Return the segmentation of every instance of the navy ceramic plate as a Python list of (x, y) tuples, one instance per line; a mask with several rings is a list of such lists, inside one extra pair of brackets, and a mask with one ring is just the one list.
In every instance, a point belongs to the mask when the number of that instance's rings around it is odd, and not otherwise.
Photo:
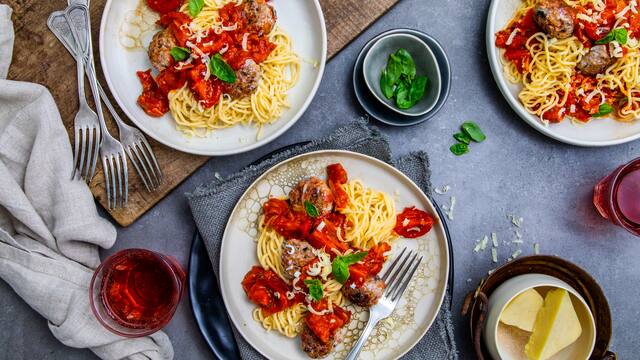
[[(353, 76), (353, 85), (356, 97), (361, 105), (368, 114), (374, 118), (384, 123), (395, 126), (406, 126), (415, 125), (427, 120), (432, 117), (442, 108), (448, 97), (451, 85), (451, 70), (448, 58), (443, 48), (438, 41), (429, 35), (420, 31), (411, 29), (395, 29), (384, 32), (378, 35), (365, 44), (358, 56), (354, 65)], [(432, 51), (437, 59), (441, 74), (441, 91), (440, 96), (433, 109), (424, 115), (415, 117), (403, 115), (395, 112), (379, 102), (368, 88), (365, 82), (363, 74), (363, 67), (364, 57), (374, 43), (383, 36), (396, 33), (404, 33), (413, 35), (424, 41)]]
[[(196, 231), (191, 248), (188, 279), (189, 287), (189, 296), (193, 314), (201, 333), (214, 355), (220, 359), (240, 359), (240, 354), (234, 336), (215, 274), (201, 235)], [(442, 222), (449, 248), (449, 277), (447, 281), (447, 289), (451, 292), (453, 288), (454, 271), (453, 250), (450, 233), (444, 215), (436, 202), (430, 197), (429, 199), (434, 206)], [(305, 143), (290, 145), (266, 155), (253, 164), (259, 163), (277, 153)]]

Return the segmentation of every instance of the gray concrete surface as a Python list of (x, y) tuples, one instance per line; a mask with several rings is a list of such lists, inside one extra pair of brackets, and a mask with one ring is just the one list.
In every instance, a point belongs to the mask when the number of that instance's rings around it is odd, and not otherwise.
[[(451, 184), (451, 192), (458, 200), (454, 220), (449, 222), (454, 245), (456, 275), (454, 296), (456, 336), (462, 359), (472, 359), (467, 322), (457, 313), (463, 297), (493, 266), (489, 252), (475, 254), (472, 250), (475, 240), (495, 230), (500, 240), (513, 240), (515, 231), (505, 215), (512, 214), (525, 218), (522, 228), (524, 254), (533, 253), (533, 243), (539, 242), (543, 253), (559, 255), (584, 267), (599, 281), (608, 297), (613, 317), (613, 338), (611, 346), (623, 359), (637, 359), (639, 354), (640, 284), (640, 239), (606, 222), (597, 215), (591, 203), (593, 185), (620, 164), (640, 155), (640, 142), (600, 149), (579, 148), (561, 144), (539, 134), (519, 119), (502, 98), (491, 76), (484, 49), (484, 29), (489, 0), (403, 0), (329, 63), (319, 91), (307, 112), (293, 128), (268, 146), (243, 155), (213, 159), (147, 214), (129, 228), (118, 229), (119, 237), (114, 248), (103, 252), (104, 256), (123, 248), (144, 247), (173, 255), (186, 265), (194, 226), (183, 194), (212, 178), (215, 172), (229, 174), (265, 154), (284, 145), (328, 133), (335, 127), (363, 114), (353, 95), (351, 85), (351, 69), (357, 53), (366, 41), (382, 31), (398, 27), (412, 27), (428, 32), (442, 42), (452, 61), (453, 83), (450, 99), (438, 115), (426, 123), (410, 128), (380, 127), (389, 135), (394, 153), (400, 154), (415, 150), (426, 150), (430, 155), (435, 186)], [(51, 335), (44, 320), (24, 303), (5, 283), (0, 281), (0, 359), (94, 359), (91, 351), (66, 348)], [(174, 319), (165, 329), (172, 339), (177, 359), (207, 359), (213, 357), (200, 335), (191, 314), (188, 299), (184, 299)], [(488, 141), (473, 146), (469, 154), (457, 159), (447, 150), (458, 127), (465, 120), (477, 121), (488, 135)], [(502, 263), (512, 252), (501, 246), (499, 256)], [(437, 202), (448, 203), (448, 197), (438, 196)]]

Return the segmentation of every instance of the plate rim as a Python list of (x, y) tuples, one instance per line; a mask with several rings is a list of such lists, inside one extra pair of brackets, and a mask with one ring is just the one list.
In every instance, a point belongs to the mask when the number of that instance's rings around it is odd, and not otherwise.
[[(104, 77), (107, 83), (110, 93), (122, 111), (133, 124), (147, 135), (156, 141), (168, 147), (181, 152), (197, 155), (212, 156), (220, 156), (233, 155), (248, 152), (268, 144), (279, 137), (292, 127), (305, 113), (316, 95), (322, 80), (326, 66), (328, 46), (326, 24), (323, 11), (318, 0), (311, 0), (315, 8), (315, 16), (317, 16), (320, 24), (320, 31), (322, 47), (317, 76), (310, 91), (302, 105), (289, 121), (274, 133), (257, 141), (249, 146), (225, 150), (217, 150), (213, 151), (201, 150), (191, 148), (187, 145), (173, 144), (162, 139), (152, 132), (147, 130), (142, 121), (135, 118), (123, 104), (125, 102), (121, 98), (118, 93), (114, 91), (114, 85), (110, 74), (106, 66), (105, 45), (105, 28), (107, 25), (107, 19), (112, 7), (114, 0), (107, 0), (101, 17), (99, 33), (99, 49), (100, 63)], [(179, 130), (175, 130), (179, 135)]]
[(627, 143), (636, 140), (640, 138), (640, 130), (635, 134), (616, 139), (599, 141), (591, 140), (582, 140), (565, 136), (557, 133), (551, 130), (532, 115), (527, 112), (521, 104), (510, 91), (507, 85), (507, 81), (504, 76), (498, 50), (493, 40), (495, 32), (496, 20), (497, 13), (500, 8), (500, 4), (506, 0), (492, 0), (488, 10), (487, 21), (485, 31), (485, 42), (488, 60), (494, 80), (503, 96), (511, 108), (519, 117), (536, 130), (546, 136), (566, 144), (584, 147), (603, 147), (617, 145)]
[[(390, 164), (374, 157), (353, 151), (337, 149), (325, 149), (302, 153), (284, 160), (272, 166), (253, 181), (246, 189), (238, 199), (228, 218), (222, 238), (220, 250), (220, 257), (224, 252), (226, 243), (225, 239), (229, 230), (231, 216), (237, 211), (241, 201), (249, 192), (254, 186), (269, 174), (276, 168), (282, 165), (306, 156), (310, 156), (335, 153), (358, 157), (364, 160), (373, 162), (398, 176), (404, 180), (409, 182), (430, 205), (435, 209), (438, 209), (435, 204), (413, 180)], [(445, 268), (443, 279), (440, 281), (445, 285), (442, 289), (442, 294), (436, 298), (438, 305), (434, 314), (423, 332), (408, 347), (398, 354), (394, 354), (395, 359), (399, 359), (417, 345), (431, 328), (438, 316), (443, 304), (447, 289), (451, 264), (449, 264), (450, 258), (450, 251), (447, 230), (442, 218), (438, 223), (445, 238), (443, 242), (445, 253), (441, 255)], [(220, 289), (226, 311), (232, 324), (249, 345), (264, 357), (269, 358), (246, 336), (242, 326), (235, 321), (229, 310), (228, 299), (224, 286), (220, 282)], [(220, 260), (217, 271), (219, 275), (222, 273), (223, 262)], [(440, 214), (436, 211), (436, 215), (440, 218)]]

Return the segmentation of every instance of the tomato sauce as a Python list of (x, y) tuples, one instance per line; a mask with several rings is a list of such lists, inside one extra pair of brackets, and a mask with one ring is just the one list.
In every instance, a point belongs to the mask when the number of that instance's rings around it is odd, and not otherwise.
[[(192, 33), (189, 26), (193, 19), (188, 15), (177, 10), (182, 2), (176, 0), (147, 0), (149, 7), (162, 15), (158, 23), (171, 31), (179, 46), (190, 50), (193, 60), (189, 63), (172, 61), (170, 68), (160, 73), (154, 80), (149, 71), (144, 73), (144, 79), (138, 75), (143, 86), (143, 92), (137, 101), (147, 114), (154, 116), (160, 116), (169, 111), (167, 95), (169, 91), (181, 88), (186, 82), (193, 94), (203, 108), (211, 108), (218, 103), (224, 90), (224, 83), (207, 71), (208, 61), (201, 62), (203, 58), (208, 59), (219, 53), (224, 49), (222, 56), (223, 60), (235, 71), (239, 70), (249, 58), (258, 64), (263, 63), (277, 46), (268, 40), (267, 34), (260, 33), (256, 27), (249, 24), (242, 5), (230, 3), (220, 9), (219, 14), (224, 29), (218, 33), (212, 28), (198, 35)], [(157, 86), (159, 91), (154, 90)]]
[[(322, 342), (326, 344), (332, 340), (338, 330), (350, 321), (351, 315), (350, 311), (342, 309), (339, 305), (333, 304), (333, 312), (322, 315), (318, 315), (310, 312), (305, 318), (305, 323), (309, 328), (318, 338)], [(318, 312), (328, 309), (328, 305), (326, 300), (324, 300), (310, 305)]]
[(248, 298), (262, 309), (266, 316), (283, 310), (303, 301), (304, 301), (304, 294), (298, 292), (292, 299), (288, 299), (287, 293), (292, 291), (292, 288), (279, 277), (276, 273), (271, 270), (266, 270), (259, 266), (254, 266), (245, 276), (242, 282), (242, 286)]

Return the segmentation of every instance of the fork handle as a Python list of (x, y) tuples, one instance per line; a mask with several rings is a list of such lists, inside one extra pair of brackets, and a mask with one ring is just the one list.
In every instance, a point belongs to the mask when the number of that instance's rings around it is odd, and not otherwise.
[(368, 338), (377, 324), (380, 320), (379, 318), (375, 318), (371, 314), (370, 317), (358, 340), (353, 347), (346, 358), (346, 360), (357, 360), (358, 356), (365, 344)]

